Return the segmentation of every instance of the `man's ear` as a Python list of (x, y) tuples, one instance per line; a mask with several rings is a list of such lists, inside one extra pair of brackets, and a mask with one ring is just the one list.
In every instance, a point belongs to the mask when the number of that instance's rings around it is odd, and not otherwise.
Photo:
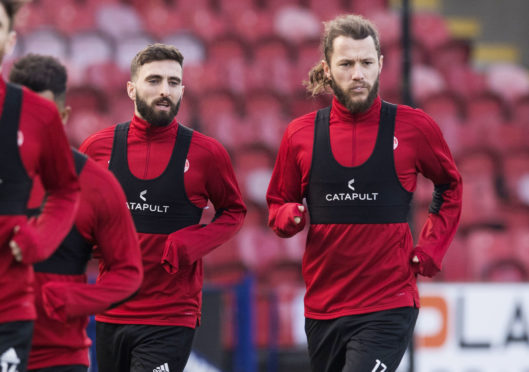
[(330, 68), (326, 60), (322, 60), (321, 62), (322, 66), (325, 76), (326, 79), (331, 80), (331, 75)]
[(60, 111), (61, 121), (62, 119), (63, 125), (67, 125), (66, 124), (70, 116), (71, 112), (71, 108), (70, 106), (66, 106), (63, 110)]
[(135, 83), (131, 81), (128, 81), (127, 84), (127, 93), (129, 97), (132, 101), (135, 101), (136, 99), (136, 90)]

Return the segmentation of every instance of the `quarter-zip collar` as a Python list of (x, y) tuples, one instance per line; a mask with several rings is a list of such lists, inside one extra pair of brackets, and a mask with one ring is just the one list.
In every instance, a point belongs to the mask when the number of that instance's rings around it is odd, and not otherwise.
[(363, 112), (359, 113), (353, 114), (334, 97), (332, 101), (332, 108), (330, 117), (331, 125), (333, 121), (345, 123), (349, 123), (353, 124), (360, 123), (378, 123), (380, 114), (381, 105), (381, 101), (380, 96), (377, 96), (375, 100), (369, 109)]
[(151, 139), (155, 137), (170, 135), (176, 135), (177, 130), (178, 126), (175, 118), (169, 125), (165, 126), (156, 126), (151, 124), (135, 115), (134, 115), (131, 123), (130, 128), (134, 133), (138, 137), (142, 139)]

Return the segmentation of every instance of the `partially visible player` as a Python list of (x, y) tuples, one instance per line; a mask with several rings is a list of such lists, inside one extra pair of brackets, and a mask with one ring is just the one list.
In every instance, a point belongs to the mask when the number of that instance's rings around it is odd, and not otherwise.
[[(81, 187), (81, 200), (74, 226), (67, 237), (51, 257), (35, 265), (35, 291), (38, 316), (34, 326), (34, 333), (28, 367), (30, 371), (86, 372), (89, 364), (88, 350), (91, 343), (85, 332), (89, 315), (105, 311), (124, 301), (139, 289), (142, 278), (141, 254), (132, 218), (126, 206), (124, 193), (112, 173), (74, 149), (73, 156)], [(56, 103), (65, 124), (71, 109), (65, 105), (67, 73), (65, 68), (53, 57), (31, 54), (15, 62), (8, 79), (13, 83), (23, 85)], [(87, 284), (85, 270), (94, 245), (105, 273), (96, 284)], [(33, 210), (37, 209), (43, 199), (37, 182), (33, 189), (29, 207)]]
[[(0, 365), (3, 370), (25, 372), (36, 314), (34, 302), (33, 275), (32, 264), (47, 258), (65, 237), (72, 225), (79, 198), (79, 186), (70, 150), (57, 109), (53, 103), (28, 90), (5, 82), (0, 78)], [(15, 15), (23, 3), (19, 0), (0, 0), (0, 61), (14, 46), (16, 39), (13, 24)], [(48, 196), (38, 218), (27, 219), (26, 207), (33, 181), (37, 174), (40, 178)]]

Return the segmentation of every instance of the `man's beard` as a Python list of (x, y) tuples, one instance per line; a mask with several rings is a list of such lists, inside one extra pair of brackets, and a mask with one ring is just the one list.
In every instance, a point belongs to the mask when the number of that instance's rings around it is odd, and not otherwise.
[[(181, 97), (175, 105), (169, 98), (159, 98), (154, 100), (150, 106), (147, 101), (136, 95), (136, 108), (138, 112), (142, 117), (146, 121), (150, 124), (154, 126), (166, 126), (170, 124), (174, 119), (178, 112), (181, 102)], [(166, 102), (170, 107), (169, 111), (160, 111), (155, 109), (156, 104), (162, 102)]]
[[(340, 87), (336, 83), (333, 77), (331, 75), (331, 87), (338, 101), (344, 106), (353, 114), (360, 113), (365, 111), (370, 108), (374, 101), (378, 95), (379, 85), (379, 77), (378, 75), (374, 83), (371, 87), (365, 100), (359, 101), (353, 101), (349, 93), (345, 91)], [(369, 88), (368, 84), (366, 87)]]

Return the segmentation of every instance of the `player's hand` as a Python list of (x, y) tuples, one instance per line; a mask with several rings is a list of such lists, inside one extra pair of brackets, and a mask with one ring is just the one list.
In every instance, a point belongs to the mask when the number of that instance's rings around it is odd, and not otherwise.
[(437, 267), (433, 259), (420, 248), (416, 248), (412, 253), (411, 258), (411, 263), (412, 269), (415, 274), (419, 274), (423, 276), (429, 277), (433, 277), (435, 275), (440, 271), (440, 267)]
[[(23, 258), (22, 255), (22, 251), (20, 247), (14, 239), (9, 242), (9, 246), (11, 250), (11, 252), (14, 258), (17, 262), (21, 262)], [(13, 232), (15, 236), (20, 230), (20, 226), (16, 225), (18, 226), (15, 226)]]
[[(302, 218), (299, 216), (295, 216), (294, 219), (294, 223), (297, 225), (301, 223)], [(306, 208), (302, 205), (298, 205), (297, 209), (298, 207), (299, 212), (304, 213), (305, 209)]]

